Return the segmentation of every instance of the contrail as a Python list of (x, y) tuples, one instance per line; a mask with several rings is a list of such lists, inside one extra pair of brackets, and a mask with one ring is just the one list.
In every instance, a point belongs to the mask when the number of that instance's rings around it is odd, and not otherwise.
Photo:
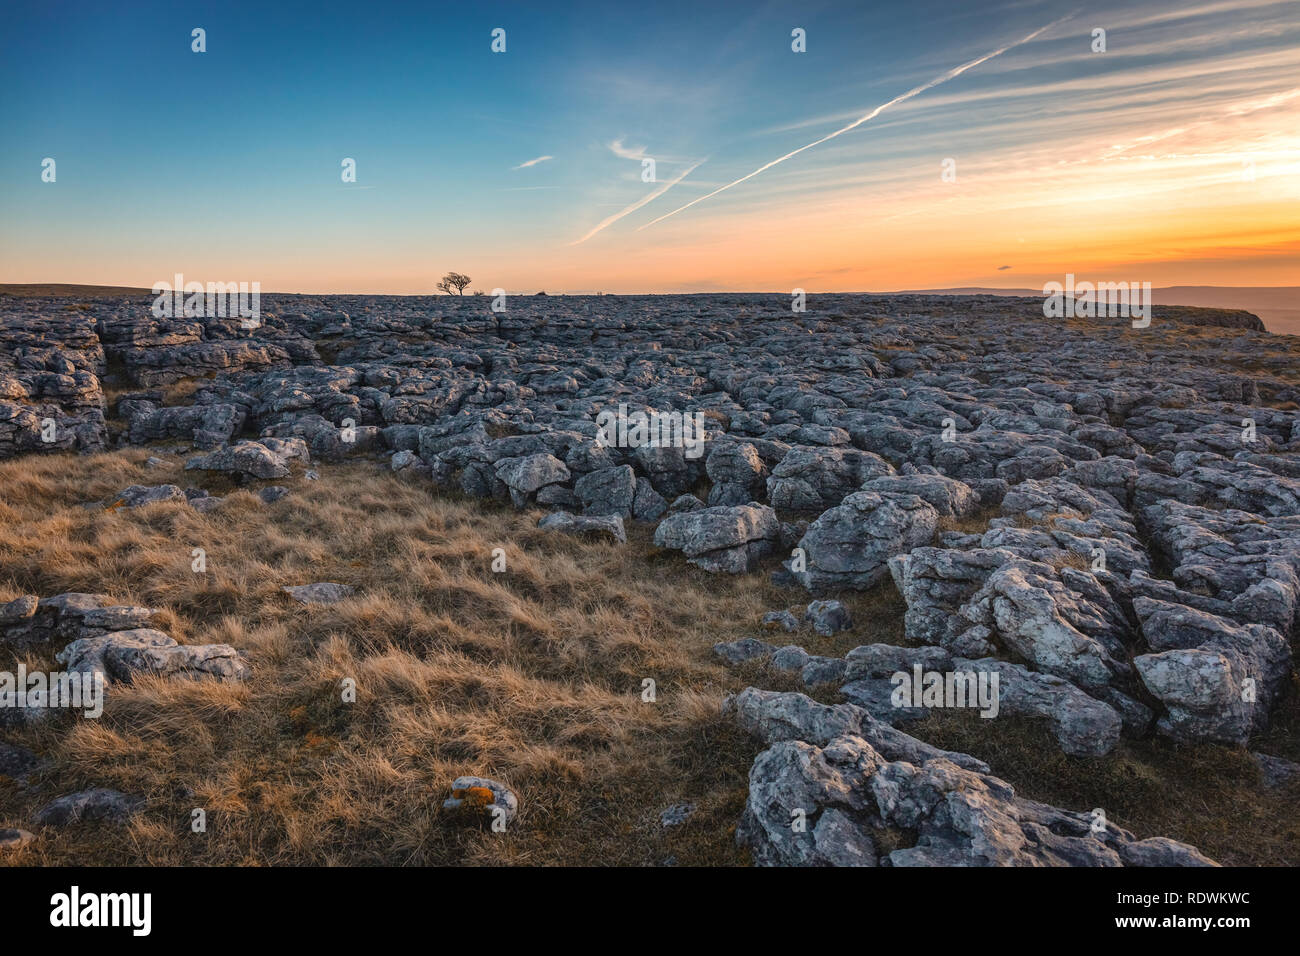
[(569, 245), (577, 245), (586, 241), (610, 225), (640, 208), (662, 195), (701, 165), (705, 160), (701, 160), (691, 166), (674, 179), (625, 208), (601, 221), (586, 234)]
[(885, 110), (960, 75), (970, 69), (982, 64), (1014, 47), (1027, 43), (1052, 27), (1072, 17), (1072, 13), (1030, 33), (1020, 40), (1009, 44), (947, 72), (890, 100), (846, 126), (769, 162), (748, 174), (653, 220), (639, 227), (637, 231), (651, 226), (752, 178), (769, 169), (805, 151), (843, 134), (873, 119)]
[(545, 155), (532, 159), (512, 168), (512, 171), (528, 168), (549, 160), (552, 160), (554, 157), (550, 155)]

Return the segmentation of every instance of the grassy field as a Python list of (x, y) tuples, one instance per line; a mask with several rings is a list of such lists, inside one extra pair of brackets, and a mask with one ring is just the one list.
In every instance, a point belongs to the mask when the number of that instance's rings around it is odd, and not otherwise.
[[(287, 479), (292, 496), (268, 506), (246, 491), (232, 491), (225, 507), (205, 517), (180, 503), (110, 510), (99, 505), (132, 483), (201, 484), (218, 494), (232, 489), (171, 464), (146, 469), (147, 449), (84, 457), (57, 455), (0, 463), (0, 602), (24, 593), (103, 592), (118, 601), (163, 609), (154, 624), (183, 643), (227, 642), (247, 653), (254, 676), (242, 686), (146, 678), (111, 690), (99, 721), (69, 715), (7, 736), (48, 760), (26, 787), (0, 776), (0, 826), (27, 826), (35, 809), (62, 793), (100, 785), (145, 796), (146, 810), (130, 825), (46, 828), (31, 846), (0, 858), (3, 864), (747, 864), (733, 837), (759, 746), (719, 713), (723, 696), (750, 684), (795, 690), (790, 680), (754, 667), (727, 669), (710, 653), (713, 642), (760, 635), (760, 616), (798, 597), (768, 584), (767, 570), (743, 576), (710, 576), (651, 546), (647, 531), (633, 527), (628, 546), (572, 539), (535, 529), (540, 514), (442, 496), (371, 461), (319, 467), (321, 480)], [(1125, 741), (1109, 758), (1082, 760), (1061, 756), (1045, 725), (1029, 720), (963, 718), (944, 714), (906, 728), (925, 740), (980, 756), (1024, 795), (1076, 810), (1102, 806), (1111, 820), (1140, 834), (1182, 838), (1225, 864), (1300, 863), (1300, 822), (1294, 817), (1295, 792), (1266, 792), (1244, 750)], [(812, 653), (838, 655), (861, 643), (902, 641), (902, 602), (888, 582), (870, 593), (840, 595), (854, 612), (855, 628), (834, 638), (791, 635)], [(451, 780), (462, 773), (495, 777), (519, 792), (521, 813), (505, 835), (470, 826), (440, 809)], [(301, 607), (279, 591), (280, 586), (333, 580), (357, 587), (356, 597), (331, 607)], [(1297, 710), (1292, 692), (1262, 750), (1296, 759)], [(679, 800), (699, 807), (685, 825), (664, 830), (657, 814)], [(193, 808), (206, 809), (208, 832), (190, 832)], [(50, 666), (53, 649), (27, 656), (28, 668)], [(206, 550), (208, 572), (191, 571), (191, 551)], [(492, 548), (505, 548), (507, 571), (492, 572)], [(343, 679), (356, 680), (357, 702), (342, 703)], [(656, 683), (656, 702), (642, 701), (644, 680)]]

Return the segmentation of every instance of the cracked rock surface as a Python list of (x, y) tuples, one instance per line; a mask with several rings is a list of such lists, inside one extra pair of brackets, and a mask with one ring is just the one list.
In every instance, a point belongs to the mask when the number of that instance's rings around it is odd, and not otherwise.
[[(360, 456), (386, 459), (407, 481), (550, 513), (542, 527), (625, 540), (624, 523), (653, 526), (653, 543), (710, 574), (772, 573), (793, 604), (892, 587), (904, 600), (907, 648), (830, 658), (757, 642), (720, 645), (718, 654), (797, 672), (806, 683), (853, 687), (849, 703), (768, 749), (750, 786), (770, 795), (747, 809), (745, 831), (760, 858), (775, 862), (1198, 863), (1190, 847), (1080, 831), (1077, 816), (1027, 803), (978, 766), (903, 746), (889, 723), (886, 664), (923, 652), (926, 668), (968, 667), (1000, 675), (1003, 710), (1048, 719), (1066, 753), (1105, 755), (1123, 735), (1242, 746), (1264, 731), (1295, 670), (1292, 655), (1300, 598), (1300, 338), (1269, 335), (1251, 314), (1157, 306), (1149, 329), (1132, 329), (1126, 320), (1048, 321), (1038, 300), (988, 296), (818, 295), (797, 315), (781, 295), (511, 297), (504, 314), (477, 298), (263, 295), (260, 327), (245, 330), (237, 317), (154, 319), (148, 296), (101, 297), (83, 308), (69, 299), (0, 297), (0, 457), (184, 442), (187, 466), (259, 487), (313, 464)], [(145, 609), (118, 609), (103, 595), (72, 594), (0, 604), (0, 646), (63, 642), (70, 660), (124, 680), (137, 671), (239, 678), (244, 663), (222, 650), (182, 647), (149, 627)], [(777, 846), (771, 807), (785, 807), (784, 778), (823, 808), (804, 843)], [(650, 445), (605, 441), (596, 416), (620, 408), (669, 422)], [(219, 508), (221, 499), (165, 485), (125, 488), (121, 507), (185, 500), (200, 511)], [(908, 850), (880, 854), (866, 824), (914, 829), (923, 839)], [(845, 622), (823, 608), (809, 619), (818, 633), (836, 633)], [(339, 600), (341, 585), (317, 584), (299, 600)], [(778, 611), (771, 624), (794, 634), (801, 621)], [(770, 730), (778, 718), (745, 718)]]

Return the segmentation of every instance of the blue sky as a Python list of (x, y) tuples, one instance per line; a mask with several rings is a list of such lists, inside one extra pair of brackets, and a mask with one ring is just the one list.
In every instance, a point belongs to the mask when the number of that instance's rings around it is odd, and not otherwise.
[[(0, 281), (59, 281), (146, 285), (179, 271), (203, 279), (249, 279), (285, 291), (425, 291), (448, 268), (469, 272), (485, 288), (615, 291), (781, 287), (797, 281), (851, 289), (1017, 283), (1037, 275), (1014, 254), (1047, 275), (1078, 262), (1103, 267), (1105, 249), (1129, 249), (1112, 264), (1178, 280), (1180, 264), (1219, 268), (1224, 284), (1280, 284), (1296, 270), (1297, 233), (1274, 214), (1298, 209), (1294, 170), (1300, 82), (1300, 4), (1247, 1), (1089, 4), (1072, 19), (884, 112), (875, 120), (651, 227), (645, 224), (947, 72), (1082, 8), (1076, 2), (916, 3), (621, 3), (529, 4), (9, 3), (0, 14), (0, 218)], [(1113, 236), (1083, 229), (1075, 253), (1051, 240), (1051, 206), (1069, 223), (1091, 209), (1114, 220), (1157, 193), (1165, 197), (1141, 214), (1163, 227), (1150, 235), (1120, 221)], [(1109, 151), (1147, 139), (1161, 148), (1117, 180)], [(683, 180), (584, 241), (591, 229), (690, 170)], [(1240, 151), (1259, 158), (1250, 191), (1239, 188)], [(1087, 49), (1093, 26), (1107, 27), (1110, 50), (1099, 57)], [(958, 183), (939, 184), (939, 161), (956, 159)], [(657, 184), (642, 183), (640, 155), (656, 158)], [(791, 28), (806, 29), (808, 53), (791, 52)], [(339, 181), (343, 157), (357, 160), (357, 183)], [(56, 158), (57, 183), (40, 182), (40, 161)], [(506, 29), (506, 53), (490, 52), (492, 28)], [(206, 29), (206, 53), (191, 52), (192, 28)], [(1162, 258), (1133, 258), (1165, 236)]]

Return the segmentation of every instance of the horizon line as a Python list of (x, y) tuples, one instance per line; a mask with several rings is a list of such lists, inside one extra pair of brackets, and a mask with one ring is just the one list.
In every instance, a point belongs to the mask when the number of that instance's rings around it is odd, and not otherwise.
[[(1023, 292), (1027, 290), (1033, 295), (1048, 295), (1025, 286), (948, 286), (944, 287), (877, 290), (824, 290), (802, 289), (808, 295), (978, 294), (982, 292)], [(674, 295), (770, 295), (789, 296), (793, 292), (782, 289), (743, 289), (737, 288), (688, 291), (579, 292), (538, 292), (505, 291), (506, 296), (572, 296), (576, 297)], [(464, 298), (493, 298), (491, 293), (456, 295), (436, 291), (422, 292), (351, 291), (333, 292), (318, 292), (259, 290), (261, 295), (333, 296), (358, 296)], [(124, 286), (96, 283), (41, 282), (0, 283), (0, 294), (6, 294), (8, 290), (50, 288), (135, 292), (156, 296), (151, 287)], [(1300, 289), (1300, 285), (1257, 285), (1175, 284), (1162, 286), (1152, 286), (1152, 292), (1174, 289), (1260, 290), (1280, 291)]]

